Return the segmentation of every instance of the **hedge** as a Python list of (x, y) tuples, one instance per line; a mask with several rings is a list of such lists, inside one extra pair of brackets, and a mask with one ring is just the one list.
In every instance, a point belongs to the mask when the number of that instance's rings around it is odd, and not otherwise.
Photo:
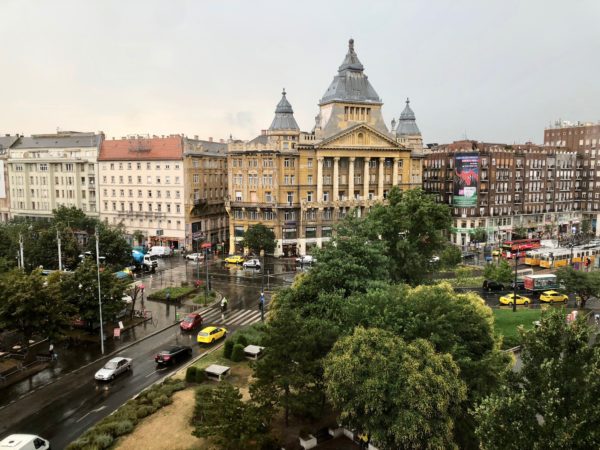
[(239, 334), (237, 338), (236, 342), (244, 347), (245, 347), (248, 345), (248, 341), (247, 337), (243, 334)]
[(196, 366), (192, 366), (194, 365), (190, 366), (186, 369), (186, 374), (185, 376), (186, 382), (195, 382), (196, 378), (196, 373), (197, 369)]
[(244, 346), (238, 343), (236, 343), (233, 348), (233, 350), (231, 356), (231, 360), (234, 362), (239, 362), (243, 360), (245, 356), (244, 351)]
[(172, 393), (185, 388), (184, 382), (178, 380), (168, 379), (164, 383), (155, 385), (145, 391), (136, 398), (128, 401), (115, 412), (103, 419), (66, 447), (67, 450), (80, 450), (103, 449), (111, 447), (117, 437), (130, 433), (141, 419), (150, 415), (156, 411), (172, 402)]
[(231, 357), (234, 345), (235, 344), (233, 340), (229, 339), (225, 341), (223, 351), (223, 356), (228, 359), (231, 359)]

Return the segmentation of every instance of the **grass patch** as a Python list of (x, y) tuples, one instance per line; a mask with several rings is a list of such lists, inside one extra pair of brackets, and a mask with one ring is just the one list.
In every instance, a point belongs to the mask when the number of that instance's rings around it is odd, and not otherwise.
[[(484, 276), (478, 276), (474, 277), (452, 278), (443, 280), (443, 281), (450, 283), (453, 287), (476, 288), (481, 288), (483, 284), (484, 280)], [(442, 281), (440, 280), (436, 280), (437, 282)]]
[(526, 329), (534, 328), (533, 322), (540, 320), (543, 310), (540, 308), (528, 308), (518, 307), (517, 312), (513, 313), (512, 309), (493, 309), (495, 328), (498, 334), (503, 336), (503, 348), (505, 349), (514, 347), (520, 344), (520, 336), (517, 327), (522, 326)]

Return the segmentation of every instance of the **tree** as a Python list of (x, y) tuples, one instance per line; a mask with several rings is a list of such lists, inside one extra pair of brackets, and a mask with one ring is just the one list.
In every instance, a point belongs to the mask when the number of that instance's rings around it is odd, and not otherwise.
[(327, 393), (333, 405), (340, 413), (340, 422), (352, 429), (368, 433), (375, 444), (382, 449), (411, 448), (433, 449), (444, 448), (458, 448), (453, 439), (454, 417), (459, 405), (465, 398), (466, 388), (458, 376), (459, 370), (449, 354), (437, 354), (430, 343), (422, 339), (408, 343), (388, 332), (374, 328), (366, 329), (359, 327), (351, 335), (338, 340), (325, 361), (325, 380)]
[[(66, 274), (61, 280), (61, 291), (63, 296), (75, 309), (82, 319), (86, 320), (90, 326), (99, 321), (98, 288), (96, 261), (86, 258), (72, 274)], [(103, 321), (114, 319), (124, 308), (123, 297), (126, 281), (117, 279), (112, 272), (104, 270), (100, 274)]]
[[(124, 237), (124, 230), (122, 226), (116, 227), (111, 227), (101, 222), (98, 224), (99, 240), (99, 244), (100, 256), (104, 256), (106, 265), (119, 269), (130, 264), (131, 260), (131, 247)], [(87, 250), (95, 256), (96, 252), (95, 236), (88, 240)]]
[(325, 401), (322, 376), (322, 358), (330, 349), (337, 338), (337, 330), (333, 325), (322, 319), (316, 317), (302, 318), (298, 313), (287, 306), (281, 307), (271, 311), (271, 315), (265, 329), (265, 336), (262, 343), (266, 349), (263, 357), (256, 363), (254, 373), (255, 382), (251, 386), (250, 390), (253, 399), (267, 410), (272, 410), (276, 407), (283, 409), (286, 426), (288, 425), (290, 413), (313, 417), (317, 417), (322, 411)]
[(378, 238), (382, 239), (386, 245), (386, 252), (391, 266), (390, 273), (393, 280), (413, 284), (417, 284), (424, 279), (426, 273), (431, 270), (429, 262), (433, 256), (440, 253), (446, 245), (446, 239), (444, 234), (450, 232), (451, 218), (449, 206), (436, 202), (434, 196), (425, 193), (419, 189), (414, 189), (402, 192), (395, 186), (389, 193), (387, 205), (380, 204), (373, 207), (366, 219), (368, 235), (371, 242)]
[(462, 262), (462, 253), (460, 249), (456, 246), (451, 244), (447, 244), (444, 248), (440, 254), (440, 265), (445, 268), (451, 268), (455, 267)]
[(134, 230), (132, 234), (133, 239), (134, 239), (138, 246), (144, 245), (143, 244), (144, 237), (144, 233), (140, 230)]
[(567, 324), (563, 310), (551, 310), (544, 313), (538, 327), (522, 332), (522, 368), (497, 392), (485, 399), (475, 412), (479, 424), (477, 430), (483, 449), (493, 450), (542, 449), (583, 449), (600, 448), (600, 410), (597, 405), (600, 394), (600, 347), (591, 344), (594, 333), (586, 323), (586, 318), (580, 316), (575, 322)]
[(244, 233), (242, 244), (243, 246), (249, 248), (253, 253), (260, 254), (262, 250), (266, 254), (271, 254), (274, 252), (276, 245), (275, 233), (264, 225), (259, 223), (260, 224), (251, 225)]
[(526, 239), (528, 236), (528, 231), (525, 227), (521, 226), (514, 226), (512, 230), (512, 239)]
[(574, 293), (579, 297), (579, 305), (581, 308), (585, 308), (587, 300), (592, 297), (596, 297), (600, 296), (600, 272), (594, 271), (591, 272), (577, 271), (570, 267), (563, 267), (558, 269), (556, 273), (558, 282), (564, 286), (567, 292)]
[(27, 275), (22, 269), (14, 269), (0, 277), (0, 290), (3, 294), (0, 304), (0, 329), (16, 329), (22, 333), (25, 347), (33, 335), (37, 334), (52, 340), (59, 338), (69, 324), (69, 320), (72, 310), (60, 294), (60, 273), (46, 278), (38, 270)]
[(224, 382), (215, 387), (209, 386), (200, 386), (196, 392), (196, 404), (194, 414), (191, 422), (194, 427), (193, 435), (202, 438), (210, 438), (221, 449), (228, 450), (249, 449), (261, 449), (264, 442), (268, 440), (268, 417), (263, 410), (251, 402), (244, 402), (238, 388)]
[(485, 242), (487, 241), (487, 233), (485, 229), (483, 228), (476, 228), (471, 235), (471, 241), (478, 243)]
[(581, 225), (581, 234), (584, 242), (588, 242), (590, 238), (592, 235), (592, 225), (591, 220), (586, 218), (582, 220)]
[(509, 264), (506, 260), (502, 260), (497, 264), (491, 263), (486, 265), (484, 271), (484, 277), (489, 280), (497, 281), (499, 283), (505, 284), (510, 284), (514, 279), (514, 270)]

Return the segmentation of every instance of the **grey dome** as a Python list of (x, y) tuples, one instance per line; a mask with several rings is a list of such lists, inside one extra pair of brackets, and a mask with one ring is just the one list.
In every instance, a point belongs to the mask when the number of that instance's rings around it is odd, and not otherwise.
[(348, 102), (371, 103), (382, 104), (381, 100), (364, 73), (364, 67), (358, 58), (354, 50), (354, 40), (350, 38), (348, 52), (338, 70), (338, 74), (335, 77), (320, 101), (320, 105), (334, 101)]
[(416, 118), (413, 110), (409, 107), (410, 101), (407, 97), (405, 109), (401, 112), (398, 124), (395, 130), (397, 136), (408, 135), (421, 135), (420, 131), (416, 123)]
[(277, 105), (275, 112), (275, 116), (269, 128), (270, 131), (279, 130), (298, 130), (299, 132), (299, 127), (293, 115), (293, 110), (291, 105), (287, 99), (285, 89), (284, 89), (282, 93), (282, 97), (280, 101)]

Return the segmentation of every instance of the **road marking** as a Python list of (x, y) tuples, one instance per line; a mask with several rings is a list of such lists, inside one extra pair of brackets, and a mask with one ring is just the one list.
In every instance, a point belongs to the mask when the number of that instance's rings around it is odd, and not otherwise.
[(106, 405), (105, 405), (90, 411), (83, 416), (75, 422), (79, 422), (86, 418), (89, 415), (93, 413), (96, 413), (101, 411), (107, 407)]
[(243, 326), (251, 323), (255, 323), (259, 321), (260, 319), (260, 312), (259, 312), (257, 313), (256, 313), (249, 319), (240, 324), (240, 326)]
[(146, 378), (149, 377), (154, 374), (162, 371), (167, 369), (167, 367), (163, 367), (161, 368), (149, 373), (145, 376)]
[(247, 316), (251, 315), (255, 312), (254, 311), (250, 311), (248, 310), (243, 313), (231, 318), (230, 319), (225, 321), (225, 324), (229, 324), (232, 325), (242, 321), (246, 319), (248, 317)]

